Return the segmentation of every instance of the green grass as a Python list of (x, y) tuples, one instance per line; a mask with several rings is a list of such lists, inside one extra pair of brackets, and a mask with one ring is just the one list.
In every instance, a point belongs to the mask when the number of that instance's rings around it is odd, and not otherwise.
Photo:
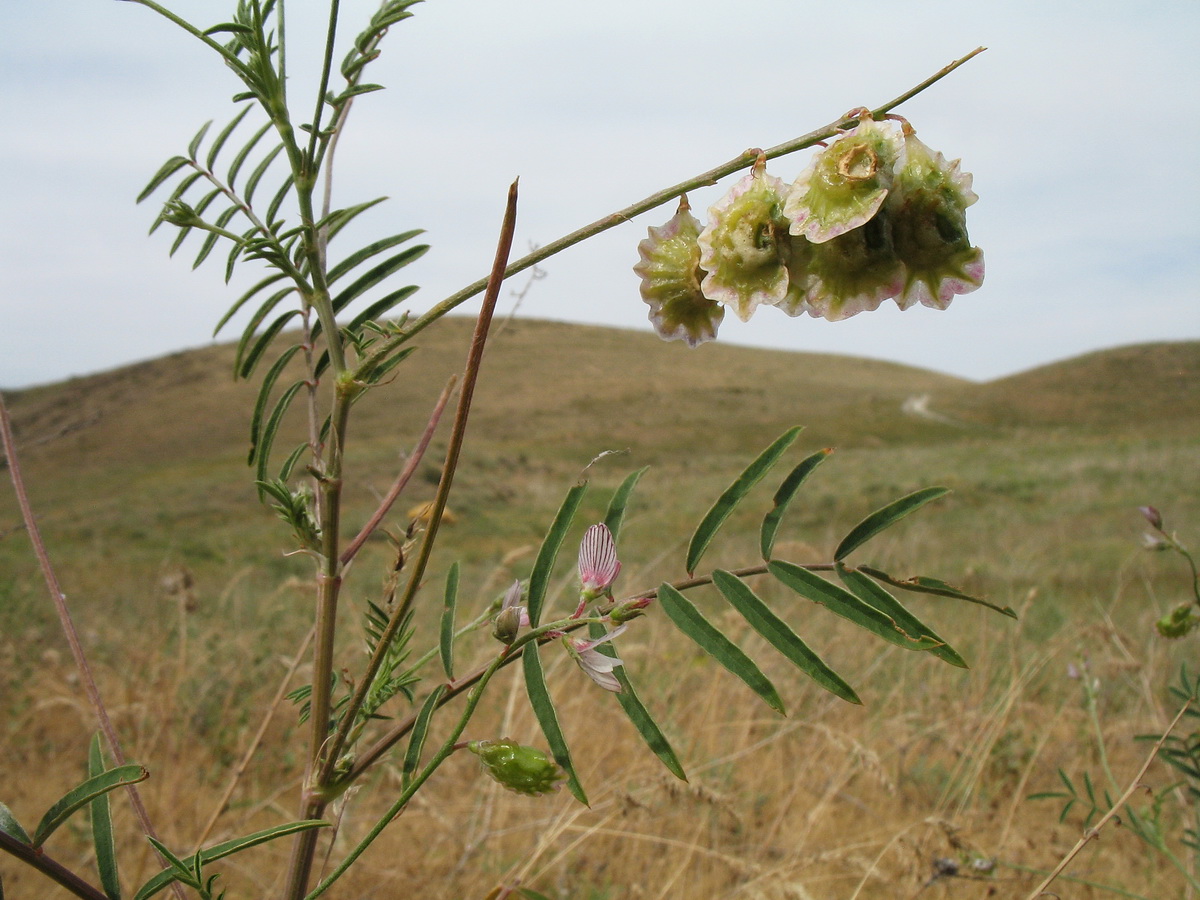
[[(477, 897), (518, 870), (546, 896), (655, 896), (885, 898), (912, 894), (928, 876), (928, 856), (953, 852), (948, 830), (1011, 863), (1049, 869), (1079, 832), (1022, 795), (1053, 788), (1056, 766), (1098, 774), (1093, 740), (1065, 664), (1086, 654), (1104, 681), (1105, 720), (1117, 766), (1130, 772), (1144, 748), (1125, 739), (1160, 723), (1166, 682), (1195, 646), (1155, 640), (1150, 623), (1184, 596), (1187, 575), (1175, 561), (1140, 552), (1138, 504), (1156, 504), (1186, 543), (1200, 533), (1196, 451), (1200, 430), (1200, 343), (1109, 350), (984, 385), (882, 362), (709, 345), (692, 352), (638, 333), (516, 320), (490, 344), (464, 463), (449, 503), (458, 521), (446, 528), (428, 580), (436, 595), (450, 561), (462, 560), (462, 609), (476, 609), (516, 577), (527, 577), (539, 540), (567, 488), (601, 450), (629, 450), (598, 462), (576, 531), (601, 516), (608, 494), (630, 470), (650, 465), (631, 506), (622, 542), (623, 592), (681, 576), (687, 539), (703, 512), (753, 455), (793, 423), (807, 426), (784, 464), (828, 445), (837, 450), (809, 479), (782, 524), (777, 555), (799, 562), (825, 561), (844, 533), (874, 508), (917, 488), (940, 483), (953, 491), (854, 554), (899, 576), (936, 575), (1020, 611), (1020, 623), (950, 600), (919, 598), (912, 603), (974, 666), (966, 673), (876, 642), (782, 589), (765, 587), (766, 596), (864, 697), (866, 709), (850, 708), (813, 689), (754, 636), (747, 646), (780, 688), (792, 716), (781, 721), (651, 615), (622, 640), (622, 657), (693, 774), (690, 785), (671, 785), (611, 705), (557, 660), (563, 718), (596, 808), (582, 813), (560, 798), (543, 807), (476, 790), (473, 768), (455, 761), (431, 791), (430, 806), (409, 812), (346, 896), (369, 896), (367, 885), (429, 884), (432, 896)], [(232, 349), (223, 345), (9, 396), (30, 493), (75, 616), (134, 757), (156, 771), (146, 789), (170, 836), (186, 845), (243, 749), (310, 619), (310, 569), (303, 557), (285, 557), (286, 531), (256, 500), (244, 462), (253, 390), (230, 379)], [(77, 776), (89, 723), (10, 493), (0, 492), (0, 688), (6, 725), (0, 736), (0, 771), (43, 775), (7, 782), (0, 797), (29, 819)], [(367, 518), (414, 442), (429, 404), (464, 357), (470, 322), (448, 319), (388, 385), (354, 409), (345, 530)], [(293, 710), (284, 708), (227, 815), (230, 829), (264, 827), (291, 815), (298, 743)], [(1182, 897), (1170, 872), (1117, 832), (1086, 860), (1096, 878), (1152, 897)], [(703, 565), (738, 566), (756, 561), (757, 526), (783, 467), (732, 518)], [(356, 563), (346, 597), (342, 663), (352, 664), (361, 644), (357, 618), (380, 584), (392, 550), (377, 539)], [(522, 697), (502, 688), (478, 728), (539, 743)], [(402, 534), (409, 507), (432, 496), (439, 452), (432, 453), (388, 526)], [(229, 872), (230, 882), (264, 893), (283, 848), (257, 868)], [(742, 629), (710, 589), (694, 597), (724, 628)], [(947, 423), (904, 413), (905, 400), (922, 394)], [(42, 885), (0, 866), (13, 896)], [(407, 840), (428, 847), (422, 860), (393, 864)], [(150, 865), (135, 840), (129, 877)], [(347, 827), (360, 830), (370, 813), (362, 807)], [(1018, 897), (1024, 879), (995, 895)]]

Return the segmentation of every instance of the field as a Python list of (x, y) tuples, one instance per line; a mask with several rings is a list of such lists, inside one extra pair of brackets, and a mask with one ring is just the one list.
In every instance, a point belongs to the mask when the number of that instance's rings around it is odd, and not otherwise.
[[(1196, 638), (1172, 643), (1155, 636), (1153, 621), (1188, 597), (1188, 572), (1179, 558), (1142, 551), (1140, 505), (1155, 504), (1185, 544), (1200, 545), (1200, 343), (1160, 344), (1105, 351), (983, 385), (877, 361), (710, 346), (690, 352), (643, 334), (519, 320), (503, 323), (490, 348), (448, 526), (429, 576), (431, 608), (452, 560), (462, 562), (462, 603), (481, 607), (515, 577), (527, 578), (540, 538), (569, 486), (602, 450), (622, 451), (597, 461), (572, 543), (628, 472), (647, 466), (622, 534), (619, 596), (683, 577), (684, 548), (697, 520), (752, 456), (792, 424), (806, 426), (786, 464), (827, 446), (837, 449), (808, 481), (784, 522), (777, 556), (800, 563), (827, 562), (840, 537), (872, 510), (906, 492), (939, 483), (953, 492), (874, 540), (855, 557), (901, 576), (934, 575), (1018, 613), (1017, 621), (962, 601), (918, 596), (910, 605), (972, 664), (967, 671), (885, 644), (763, 578), (755, 586), (858, 692), (865, 705), (851, 706), (818, 689), (757, 638), (742, 638), (788, 704), (781, 718), (677, 633), (657, 609), (619, 642), (630, 675), (678, 750), (690, 780), (676, 781), (642, 744), (618, 707), (565, 659), (548, 653), (550, 680), (592, 808), (563, 793), (541, 801), (512, 795), (483, 778), (474, 757), (454, 758), (331, 896), (477, 898), (516, 881), (556, 900), (695, 898), (818, 900), (1024, 898), (1082, 834), (1083, 811), (1027, 796), (1061, 787), (1057, 769), (1120, 794), (1149, 752), (1134, 736), (1162, 730), (1175, 712), (1165, 688), (1196, 655)], [(190, 854), (268, 710), (275, 716), (205, 844), (293, 818), (303, 742), (294, 707), (276, 692), (311, 623), (311, 574), (304, 558), (284, 556), (285, 530), (256, 499), (244, 461), (252, 389), (231, 379), (232, 347), (212, 347), (8, 396), (32, 502), (128, 755), (152, 770), (142, 792), (168, 845)], [(81, 777), (93, 723), (9, 491), (0, 492), (0, 798), (27, 824)], [(470, 322), (449, 319), (401, 369), (398, 379), (354, 410), (347, 532), (367, 517), (396, 474), (448, 375), (462, 364)], [(1125, 829), (1111, 824), (1053, 888), (1063, 898), (1188, 898), (1182, 875)], [(543, 744), (515, 670), (506, 674), (467, 736)], [(357, 619), (379, 592), (392, 551), (379, 540), (355, 563), (345, 603), (344, 664), (362, 653)], [(733, 567), (756, 563), (756, 529), (783, 468), (740, 509), (703, 565)], [(269, 897), (288, 850), (283, 841), (231, 859), (221, 878), (232, 897)], [(398, 789), (398, 759), (346, 805), (332, 857), (336, 861)], [(118, 800), (125, 884), (140, 884), (156, 867)], [(58, 897), (41, 877), (0, 857), (7, 898)], [(442, 436), (390, 525), (402, 533), (407, 509), (433, 495)], [(69, 863), (86, 864), (84, 824), (53, 837), (47, 851)], [(693, 597), (730, 634), (747, 628), (708, 587)], [(1174, 837), (1185, 812), (1181, 794), (1170, 796), (1162, 814)], [(1144, 781), (1155, 789), (1171, 783), (1171, 771), (1156, 761)], [(558, 572), (566, 606), (572, 553), (564, 550)], [(419, 622), (419, 648), (435, 635), (434, 609)], [(463, 667), (492, 649), (482, 640), (463, 648)], [(957, 861), (958, 874), (936, 874), (943, 859)], [(288, 686), (305, 684), (305, 661)]]

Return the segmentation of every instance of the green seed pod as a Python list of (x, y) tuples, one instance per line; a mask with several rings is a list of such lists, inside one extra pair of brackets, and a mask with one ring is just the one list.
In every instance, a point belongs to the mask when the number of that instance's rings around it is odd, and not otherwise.
[(809, 262), (810, 284), (806, 297), (809, 315), (835, 321), (844, 319), (863, 311), (874, 311), (886, 299), (897, 296), (904, 286), (905, 270), (895, 254), (888, 211), (884, 208), (863, 225), (828, 241), (810, 245), (811, 257)]
[(496, 741), (474, 741), (468, 743), (467, 749), (479, 756), (485, 771), (506, 789), (531, 796), (537, 796), (555, 791), (565, 776), (559, 767), (543, 753), (535, 748), (520, 745), (508, 738)]
[(641, 296), (650, 307), (649, 318), (657, 334), (664, 340), (684, 340), (691, 348), (714, 339), (725, 310), (701, 292), (700, 281), (704, 274), (699, 268), (700, 249), (697, 240), (701, 225), (691, 212), (685, 195), (674, 217), (661, 227), (649, 227), (649, 239), (641, 241), (638, 248), (641, 260), (633, 269), (641, 278)]
[(891, 217), (895, 253), (907, 268), (905, 286), (895, 300), (902, 310), (916, 303), (945, 310), (955, 295), (971, 292), (981, 285), (984, 273), (983, 253), (979, 248), (971, 246), (966, 227), (966, 208), (978, 200), (971, 188), (972, 176), (959, 170), (959, 161), (947, 162), (941, 153), (936, 153), (917, 138), (906, 125), (904, 161), (896, 173), (893, 190), (885, 206)]
[(789, 224), (783, 214), (783, 181), (765, 173), (765, 159), (760, 156), (751, 173), (739, 181), (724, 197), (711, 207), (709, 223), (699, 235), (700, 266), (707, 273), (700, 286), (705, 296), (732, 309), (741, 321), (747, 321), (760, 304), (777, 305), (786, 299), (789, 285), (785, 244)]
[(824, 243), (863, 225), (877, 214), (892, 186), (895, 167), (902, 154), (903, 145), (894, 128), (888, 124), (874, 122), (864, 109), (864, 117), (859, 124), (815, 157), (812, 163), (797, 178), (787, 195), (783, 211), (791, 221), (790, 230), (793, 235), (802, 235), (814, 243)]

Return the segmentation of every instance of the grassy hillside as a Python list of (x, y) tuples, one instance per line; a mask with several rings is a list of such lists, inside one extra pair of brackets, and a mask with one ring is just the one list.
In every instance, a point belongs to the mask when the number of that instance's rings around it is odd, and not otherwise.
[[(865, 709), (833, 702), (752, 642), (755, 654), (790, 704), (782, 720), (678, 641), (661, 615), (645, 619), (621, 651), (652, 709), (663, 715), (691, 776), (687, 786), (667, 779), (616, 712), (556, 660), (562, 716), (593, 798), (593, 809), (456, 788), (477, 773), (461, 761), (400, 824), (340, 897), (391, 897), (401, 884), (425, 896), (483, 898), (494, 884), (517, 877), (556, 900), (689, 897), (770, 900), (1026, 897), (1033, 868), (1050, 868), (1079, 835), (1079, 816), (1057, 823), (1058, 806), (1023, 799), (1057, 784), (1056, 767), (1102, 779), (1093, 720), (1109, 740), (1107, 762), (1118, 778), (1133, 773), (1146, 749), (1129, 738), (1163, 725), (1169, 700), (1161, 687), (1196, 648), (1155, 639), (1151, 622), (1185, 596), (1186, 576), (1175, 561), (1140, 552), (1138, 504), (1157, 504), (1187, 543), (1200, 544), (1200, 343), (1149, 345), (1096, 353), (983, 385), (879, 361), (708, 345), (692, 352), (642, 333), (514, 320), (491, 342), (449, 527), (428, 580), (437, 586), (452, 558), (463, 560), (463, 603), (487, 597), (513, 577), (527, 577), (533, 550), (565, 491), (600, 451), (622, 450), (596, 464), (579, 529), (627, 472), (650, 465), (630, 510), (622, 547), (624, 591), (682, 575), (683, 546), (698, 518), (753, 454), (793, 423), (807, 426), (788, 462), (825, 446), (838, 449), (810, 480), (784, 522), (779, 553), (798, 562), (826, 561), (840, 536), (872, 509), (916, 487), (945, 483), (954, 493), (872, 543), (867, 559), (900, 575), (936, 574), (1020, 611), (1020, 622), (941, 599), (913, 603), (973, 665), (968, 673), (881, 644), (779, 590), (766, 596), (864, 697)], [(221, 345), (8, 396), (31, 495), (75, 615), (134, 756), (155, 771), (146, 796), (168, 836), (182, 848), (196, 837), (307, 628), (310, 570), (305, 559), (283, 556), (287, 536), (254, 496), (244, 458), (252, 390), (231, 380), (232, 349)], [(39, 773), (4, 785), (0, 798), (28, 821), (76, 778), (89, 723), (8, 490), (0, 492), (0, 771)], [(471, 323), (452, 319), (422, 341), (393, 384), (359, 404), (351, 436), (347, 532), (367, 516), (413, 444), (429, 403), (464, 357)], [(221, 822), (216, 839), (290, 817), (296, 773), (294, 711), (283, 708)], [(1177, 874), (1124, 832), (1111, 833), (1083, 860), (1085, 877), (1143, 898), (1184, 897)], [(706, 564), (735, 565), (754, 560), (754, 530), (774, 486), (762, 485)], [(541, 743), (516, 678), (480, 723), (481, 732)], [(931, 878), (933, 860), (968, 848), (1002, 863), (989, 884)], [(380, 541), (357, 563), (344, 614), (356, 617), (383, 577), (388, 548)], [(283, 846), (227, 873), (231, 897), (266, 895)], [(429, 461), (389, 525), (402, 532), (406, 508), (431, 496), (438, 466)], [(1100, 688), (1094, 721), (1065, 667), (1086, 661)], [(41, 896), (43, 885), (0, 859), (0, 874), (13, 896)], [(369, 805), (352, 806), (345, 828), (359, 834), (372, 819)], [(130, 878), (152, 865), (133, 841)], [(1100, 899), (1112, 893), (1075, 883), (1069, 896)], [(397, 863), (402, 847), (419, 837), (426, 853)], [(350, 621), (344, 659), (360, 650)], [(697, 592), (700, 605), (718, 611), (716, 596)]]

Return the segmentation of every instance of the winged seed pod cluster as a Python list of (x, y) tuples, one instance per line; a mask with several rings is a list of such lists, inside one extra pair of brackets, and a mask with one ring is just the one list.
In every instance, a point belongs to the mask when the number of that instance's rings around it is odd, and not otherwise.
[(809, 315), (834, 321), (877, 308), (890, 298), (903, 310), (917, 303), (944, 310), (956, 295), (973, 291), (983, 282), (983, 252), (969, 243), (965, 210), (977, 200), (968, 174), (920, 141), (906, 120), (876, 122), (862, 109), (859, 124), (819, 153), (790, 186), (768, 173), (761, 154), (751, 172), (710, 208), (708, 225), (700, 226), (684, 196), (674, 217), (639, 244), (641, 292), (656, 332), (665, 340), (682, 340), (692, 347), (714, 339), (727, 307), (746, 322), (760, 305), (778, 307), (790, 316)]

